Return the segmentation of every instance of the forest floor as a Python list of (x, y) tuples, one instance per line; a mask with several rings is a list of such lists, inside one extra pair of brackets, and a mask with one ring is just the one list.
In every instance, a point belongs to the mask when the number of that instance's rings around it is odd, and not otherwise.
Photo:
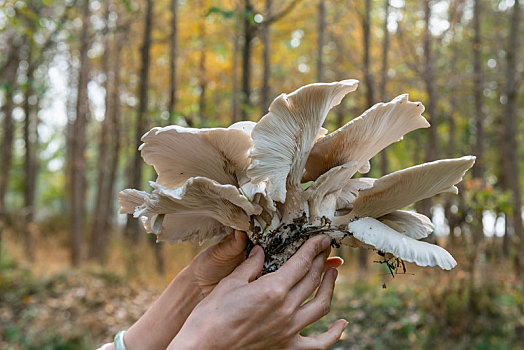
[[(304, 334), (321, 332), (328, 328), (330, 323), (339, 318), (348, 319), (350, 325), (334, 349), (422, 349), (524, 349), (524, 290), (511, 274), (505, 274), (500, 266), (481, 272), (486, 278), (476, 280), (472, 289), (469, 274), (460, 269), (449, 272), (442, 272), (436, 269), (421, 269), (408, 265), (408, 274), (391, 279), (382, 265), (373, 264), (365, 274), (358, 272), (350, 257), (338, 278), (331, 314), (304, 330)], [(177, 259), (166, 259), (166, 270), (170, 276), (155, 274), (152, 249), (143, 249), (150, 243), (144, 242), (140, 255), (126, 252), (116, 239), (111, 248), (111, 258), (106, 268), (89, 264), (77, 269), (67, 268), (67, 249), (49, 242), (40, 244), (36, 258), (39, 264), (25, 262), (23, 251), (14, 240), (5, 240), (0, 270), (0, 349), (90, 349), (110, 340), (117, 331), (128, 328), (152, 303), (171, 279), (191, 258), (196, 248), (192, 245), (165, 247), (165, 256)], [(140, 262), (130, 270), (124, 261)]]

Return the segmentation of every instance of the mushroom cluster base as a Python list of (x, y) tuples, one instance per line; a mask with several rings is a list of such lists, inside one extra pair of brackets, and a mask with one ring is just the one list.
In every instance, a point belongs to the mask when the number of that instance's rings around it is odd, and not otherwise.
[(293, 222), (281, 225), (274, 230), (269, 230), (265, 232), (261, 232), (257, 227), (252, 225), (253, 230), (249, 234), (250, 242), (246, 248), (248, 256), (254, 245), (259, 245), (263, 248), (265, 255), (265, 260), (262, 275), (278, 270), (286, 261), (290, 259), (307, 240), (316, 235), (323, 234), (332, 238), (332, 247), (338, 247), (344, 238), (352, 236), (351, 232), (332, 227), (328, 224), (320, 226), (306, 225), (300, 222), (300, 217)]

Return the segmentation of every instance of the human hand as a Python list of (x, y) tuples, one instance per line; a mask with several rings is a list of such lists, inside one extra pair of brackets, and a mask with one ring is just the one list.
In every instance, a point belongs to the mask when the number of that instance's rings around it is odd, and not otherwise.
[(237, 231), (224, 239), (223, 241), (204, 250), (196, 256), (190, 264), (180, 272), (151, 307), (127, 332), (123, 338), (128, 349), (165, 349), (176, 335), (193, 309), (216, 285), (224, 277), (230, 274), (245, 258), (244, 248), (247, 241), (244, 233)]
[(238, 265), (244, 261), (246, 257), (245, 248), (247, 241), (246, 235), (240, 231), (235, 231), (219, 243), (205, 249), (194, 258), (188, 267), (188, 272), (192, 277), (193, 282), (201, 294), (201, 299), (208, 295), (221, 280), (232, 272)]
[[(249, 257), (228, 276), (220, 281), (216, 287), (192, 312), (177, 335), (167, 349), (209, 348), (220, 349), (269, 349), (273, 348), (324, 349), (334, 344), (340, 337), (347, 324), (346, 320), (338, 320), (325, 333), (312, 337), (303, 337), (298, 334), (303, 328), (321, 318), (329, 312), (337, 270), (329, 267), (322, 279), (326, 259), (329, 254), (330, 238), (321, 235), (312, 238), (305, 243), (294, 256), (277, 271), (255, 280), (262, 270), (264, 259), (264, 251), (258, 246), (253, 249)], [(314, 299), (303, 304), (306, 299), (319, 287)]]
[[(201, 293), (202, 299), (210, 293), (222, 279), (229, 275), (237, 266), (245, 260), (246, 256), (245, 249), (247, 242), (246, 234), (241, 231), (236, 230), (219, 243), (209, 247), (198, 254), (193, 260), (188, 267), (188, 271), (191, 275), (194, 283)], [(344, 261), (338, 257), (332, 257), (327, 259), (325, 266), (325, 271), (331, 267), (338, 268)]]

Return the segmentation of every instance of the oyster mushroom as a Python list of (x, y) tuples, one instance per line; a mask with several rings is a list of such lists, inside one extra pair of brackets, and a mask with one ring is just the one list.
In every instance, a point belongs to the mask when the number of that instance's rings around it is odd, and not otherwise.
[(309, 84), (289, 94), (282, 94), (273, 101), (267, 114), (257, 123), (249, 121), (238, 122), (225, 129), (194, 129), (175, 126), (154, 129), (144, 135), (141, 150), (145, 162), (154, 166), (158, 174), (157, 182), (150, 183), (154, 190), (151, 194), (135, 190), (125, 190), (120, 193), (121, 212), (140, 217), (147, 231), (157, 234), (159, 241), (177, 242), (190, 239), (203, 240), (224, 235), (233, 228), (246, 231), (252, 243), (261, 245), (266, 254), (264, 273), (275, 271), (310, 237), (317, 234), (327, 234), (335, 243), (378, 250), (390, 267), (392, 261), (404, 260), (423, 266), (437, 266), (448, 270), (457, 264), (444, 248), (416, 240), (428, 236), (435, 227), (424, 215), (401, 209), (417, 201), (444, 192), (458, 192), (455, 186), (474, 163), (474, 156), (428, 163), (395, 172), (378, 179), (351, 177), (357, 173), (369, 172), (371, 158), (387, 146), (402, 139), (403, 135), (416, 129), (430, 127), (421, 113), (425, 110), (420, 102), (410, 102), (407, 95), (401, 95), (389, 102), (377, 104), (330, 135), (322, 125), (330, 109), (339, 104), (344, 96), (358, 87), (358, 80), (345, 80), (341, 82)]

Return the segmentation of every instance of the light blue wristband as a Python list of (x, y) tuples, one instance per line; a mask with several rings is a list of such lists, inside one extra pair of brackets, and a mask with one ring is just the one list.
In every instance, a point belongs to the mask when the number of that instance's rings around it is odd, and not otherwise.
[(126, 350), (124, 342), (124, 336), (126, 332), (127, 331), (123, 330), (117, 333), (114, 338), (114, 342), (115, 350)]

